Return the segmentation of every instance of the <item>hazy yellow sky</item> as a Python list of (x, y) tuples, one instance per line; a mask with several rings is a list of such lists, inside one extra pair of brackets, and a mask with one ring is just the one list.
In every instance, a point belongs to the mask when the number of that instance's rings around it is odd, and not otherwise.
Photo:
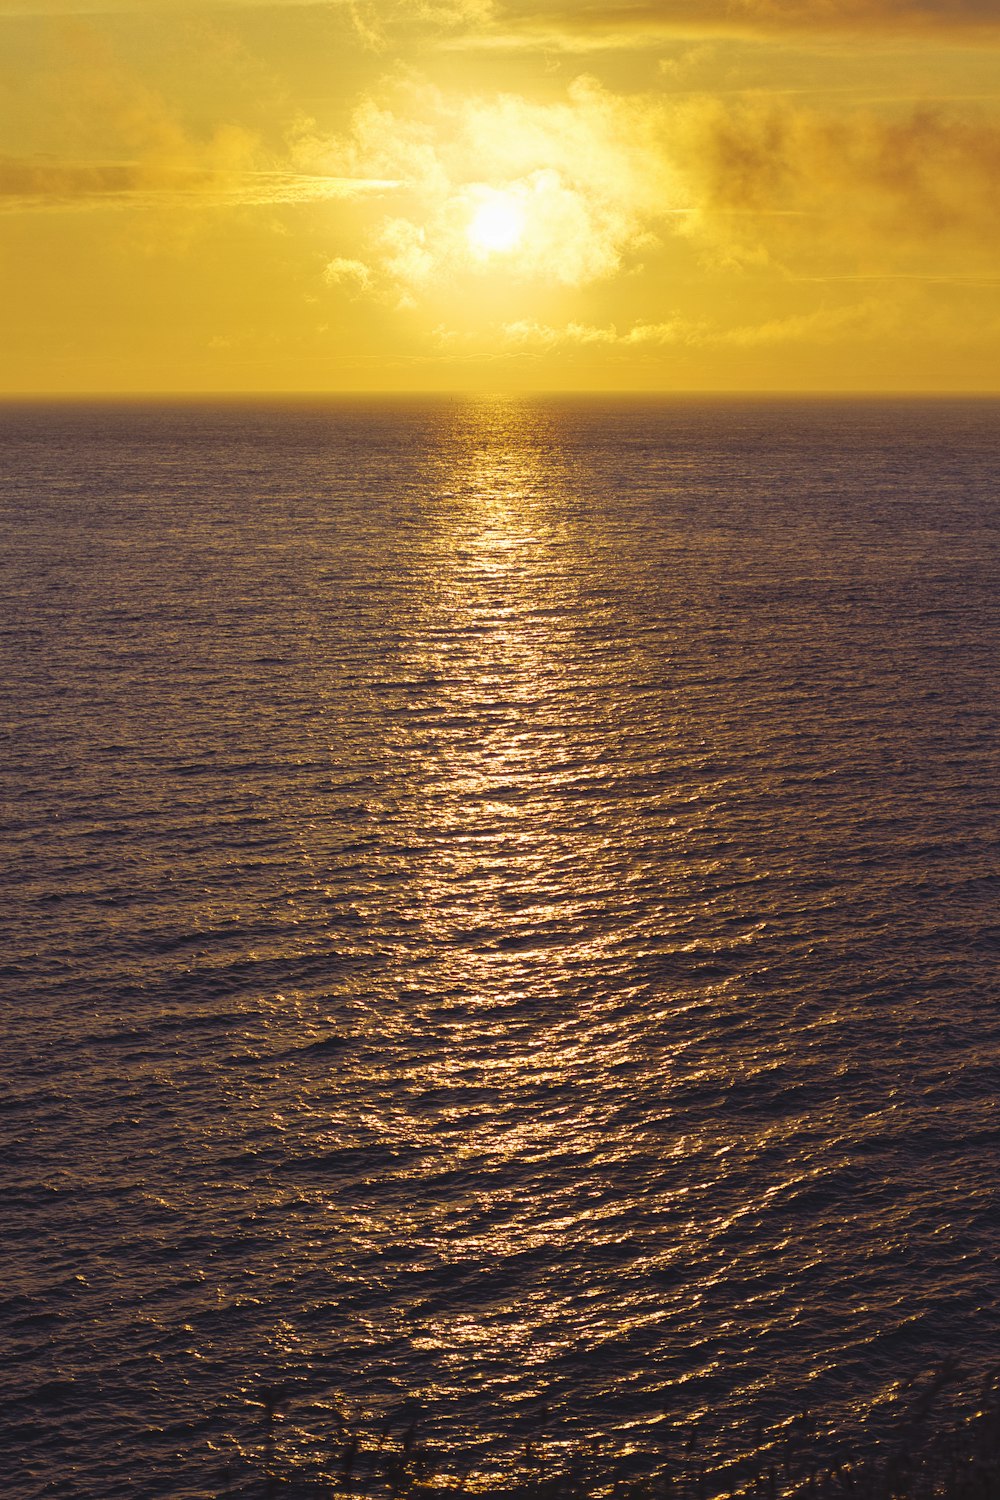
[(0, 389), (6, 392), (447, 389), (1000, 389), (1000, 0), (581, 0), (331, 0), (321, 4), (120, 0), (0, 0)]

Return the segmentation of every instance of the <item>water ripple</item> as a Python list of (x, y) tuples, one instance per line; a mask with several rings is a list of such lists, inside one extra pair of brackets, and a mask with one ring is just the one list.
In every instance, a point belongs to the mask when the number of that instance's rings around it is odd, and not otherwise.
[(501, 1466), (545, 1406), (568, 1427), (653, 1447), (664, 1408), (733, 1454), (807, 1403), (834, 1426), (876, 1421), (896, 1383), (954, 1349), (976, 1370), (995, 1353), (997, 1054), (997, 471), (994, 403), (545, 402), (6, 408), (0, 502), (10, 542), (0, 643), (3, 792), (7, 1091), (2, 1104), (12, 1495), (193, 1496), (219, 1487), (229, 1443), (250, 1441), (248, 1399), (266, 1383), (379, 1412), (422, 1409), (438, 1440)]

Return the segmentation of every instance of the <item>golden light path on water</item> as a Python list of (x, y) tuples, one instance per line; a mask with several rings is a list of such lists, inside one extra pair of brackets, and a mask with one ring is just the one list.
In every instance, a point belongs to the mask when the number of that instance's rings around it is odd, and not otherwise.
[[(24, 1439), (40, 1477), (86, 1420), (89, 1448), (73, 1458), (84, 1495), (133, 1483), (123, 1452), (144, 1453), (146, 1494), (176, 1499), (181, 1455), (204, 1492), (221, 1486), (225, 1454), (258, 1452), (261, 1388), (282, 1391), (281, 1453), (328, 1463), (337, 1410), (357, 1417), (373, 1446), (385, 1420), (401, 1431), (417, 1406), (442, 1470), (512, 1474), (546, 1407), (551, 1449), (580, 1436), (659, 1464), (665, 1425), (701, 1424), (706, 1463), (767, 1449), (778, 1426), (808, 1403), (830, 1428), (880, 1420), (904, 1379), (960, 1345), (972, 1370), (989, 1364), (994, 1328), (982, 1305), (992, 1269), (996, 1018), (988, 998), (995, 613), (992, 428), (977, 408), (495, 401), (46, 411), (17, 417), (18, 484), (0, 484), (21, 561), (6, 583), (16, 638), (2, 637), (25, 808), (8, 853), (14, 921), (7, 961), (20, 989), (9, 1044), (26, 1080), (13, 1097), (13, 1228), (43, 1248), (45, 1276), (62, 1288), (60, 1321), (38, 1323), (37, 1266), (13, 1256), (8, 1309), (29, 1374), (17, 1419), (38, 1423), (47, 1380), (64, 1382), (47, 1445)], [(927, 445), (945, 443), (954, 467), (931, 482)]]
[[(563, 1189), (538, 1198), (511, 1183), (521, 1173), (546, 1175), (553, 1160), (605, 1174), (635, 1149), (634, 1138), (615, 1139), (621, 1099), (597, 1081), (644, 1067), (649, 1013), (628, 1018), (616, 997), (609, 1006), (600, 975), (620, 973), (622, 910), (641, 911), (647, 860), (626, 799), (608, 819), (593, 816), (592, 785), (628, 765), (630, 723), (616, 723), (603, 665), (594, 678), (593, 635), (614, 627), (607, 604), (595, 595), (591, 550), (553, 499), (537, 451), (523, 441), (524, 412), (516, 402), (481, 403), (435, 479), (434, 527), (413, 558), (415, 608), (386, 677), (407, 700), (386, 746), (394, 801), (380, 810), (380, 826), (406, 830), (406, 887), (401, 920), (413, 958), (393, 1037), (402, 1049), (420, 1038), (402, 1091), (392, 1046), (388, 1070), (372, 1073), (393, 1103), (377, 1128), (422, 1153), (447, 1137), (450, 1174), (472, 1173), (479, 1182), (473, 1217), (457, 1234), (451, 1211), (430, 1226), (419, 1202), (372, 1223), (372, 1234), (415, 1239), (431, 1248), (441, 1276), (567, 1252), (582, 1235), (597, 1249), (614, 1246), (631, 1205), (596, 1177), (592, 1204)], [(469, 1357), (546, 1365), (583, 1332), (593, 1347), (656, 1327), (664, 1311), (623, 1302), (591, 1327), (572, 1290), (516, 1285), (481, 1313), (448, 1309), (421, 1319), (410, 1336), (437, 1364), (436, 1389), (457, 1394)], [(535, 1013), (540, 989), (550, 995), (550, 1010), (541, 1026)], [(526, 1095), (557, 1101), (540, 1109), (524, 1104)], [(567, 972), (585, 981), (566, 994)], [(679, 1149), (698, 1152), (696, 1136)]]
[[(403, 670), (410, 680), (445, 686), (455, 732), (443, 743), (431, 735), (416, 780), (431, 793), (433, 837), (411, 890), (435, 974), (462, 998), (457, 1016), (445, 1025), (441, 1050), (421, 1084), (455, 1101), (471, 1090), (489, 1101), (471, 1129), (464, 1104), (444, 1108), (437, 1126), (453, 1130), (453, 1160), (488, 1178), (475, 1229), (454, 1243), (445, 1234), (434, 1247), (443, 1264), (475, 1267), (557, 1256), (582, 1235), (597, 1246), (614, 1242), (597, 1192), (591, 1205), (556, 1194), (530, 1206), (511, 1193), (511, 1178), (561, 1159), (583, 1165), (606, 1157), (613, 1113), (593, 1082), (595, 1073), (629, 1067), (629, 1053), (642, 1043), (594, 994), (577, 994), (540, 1025), (517, 1019), (532, 1007), (540, 984), (558, 990), (560, 969), (598, 975), (619, 941), (607, 907), (624, 893), (589, 887), (588, 874), (607, 867), (610, 843), (628, 827), (610, 831), (588, 817), (580, 796), (596, 764), (590, 738), (605, 727), (599, 705), (590, 703), (582, 723), (574, 688), (588, 628), (589, 563), (563, 517), (553, 513), (541, 465), (520, 443), (522, 412), (507, 402), (479, 409), (474, 442), (448, 477), (424, 617)], [(456, 1316), (450, 1309), (427, 1321), (416, 1341), (441, 1361), (441, 1393), (461, 1391), (469, 1358), (544, 1369), (584, 1331), (593, 1347), (657, 1323), (659, 1312), (621, 1305), (611, 1327), (591, 1326), (572, 1288), (516, 1286), (506, 1300)], [(522, 1109), (524, 1091), (564, 1100), (554, 1109)], [(613, 742), (596, 751), (603, 760), (614, 756)], [(614, 850), (616, 863), (627, 861), (627, 844)], [(568, 793), (570, 806), (562, 817), (554, 811)]]

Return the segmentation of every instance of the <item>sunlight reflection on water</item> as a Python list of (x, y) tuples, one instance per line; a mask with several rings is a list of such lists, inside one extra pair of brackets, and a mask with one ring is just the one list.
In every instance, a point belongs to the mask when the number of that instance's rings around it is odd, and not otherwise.
[[(177, 1444), (206, 1477), (260, 1383), (394, 1413), (419, 1398), (429, 1433), (500, 1462), (549, 1406), (555, 1426), (654, 1447), (663, 1408), (737, 1446), (806, 1403), (844, 1422), (952, 1346), (982, 1366), (997, 1330), (983, 1303), (997, 1247), (991, 1212), (996, 1132), (993, 894), (997, 538), (992, 406), (576, 403), (501, 402), (7, 412), (2, 507), (17, 543), (4, 645), (16, 813), (9, 826), (12, 1103), (10, 1317), (22, 1376), (19, 1410), (38, 1485), (71, 1443), (81, 1494), (111, 1494), (141, 1452), (151, 1494), (176, 1495)], [(42, 1393), (55, 1369), (66, 1386), (56, 1415)]]

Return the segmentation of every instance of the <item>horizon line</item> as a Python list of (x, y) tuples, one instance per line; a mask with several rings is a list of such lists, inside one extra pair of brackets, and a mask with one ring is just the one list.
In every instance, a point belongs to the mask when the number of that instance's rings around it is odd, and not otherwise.
[(508, 399), (631, 399), (674, 400), (715, 398), (729, 400), (753, 399), (940, 400), (1000, 400), (1000, 388), (891, 388), (811, 387), (806, 389), (693, 387), (678, 389), (575, 387), (500, 388), (484, 386), (480, 388), (442, 387), (421, 389), (409, 387), (394, 388), (282, 389), (218, 389), (68, 390), (0, 391), (0, 405), (55, 403), (206, 402), (384, 399), (388, 400), (453, 399), (457, 400)]

